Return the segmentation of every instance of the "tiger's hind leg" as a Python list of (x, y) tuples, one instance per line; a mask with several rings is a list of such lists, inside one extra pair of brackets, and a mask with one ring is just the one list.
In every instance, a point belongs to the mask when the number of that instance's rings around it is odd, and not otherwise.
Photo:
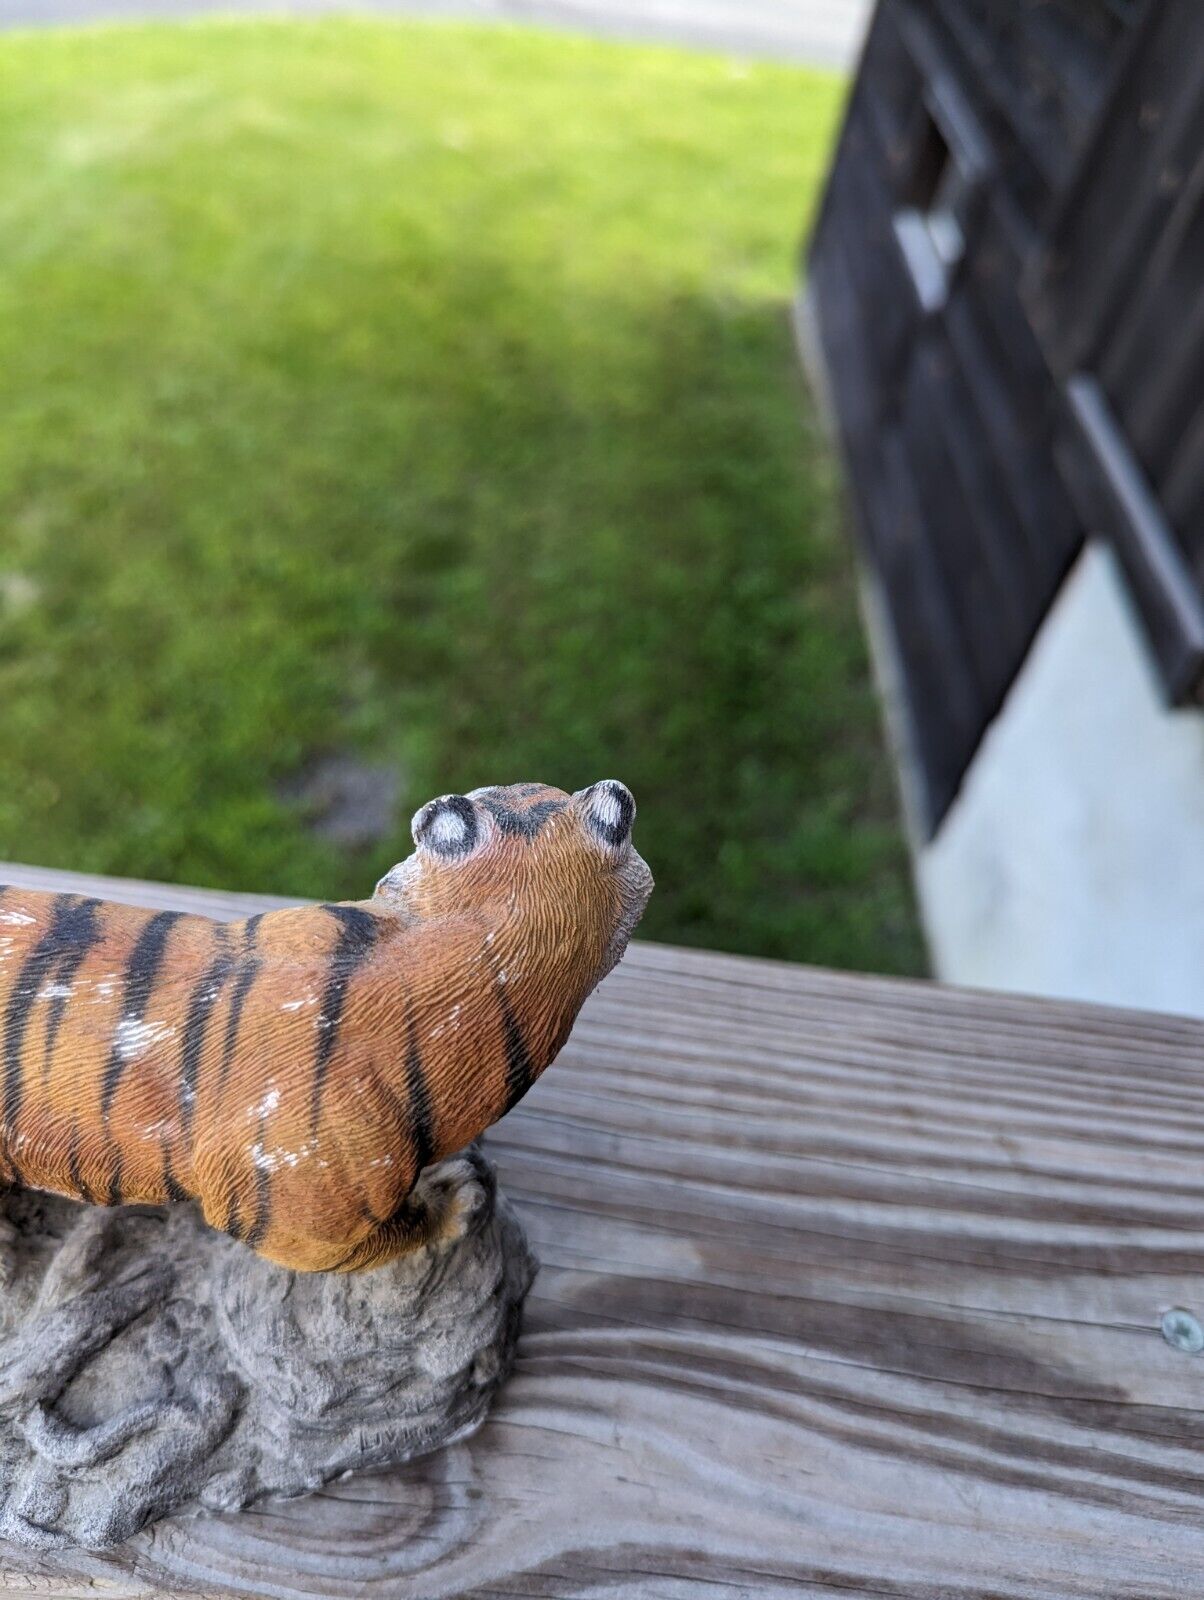
[(342, 1259), (334, 1270), (348, 1272), (375, 1268), (420, 1249), (452, 1245), (467, 1235), (475, 1218), (490, 1205), (497, 1185), (492, 1170), (474, 1148), (426, 1170), (396, 1212), (377, 1226)]

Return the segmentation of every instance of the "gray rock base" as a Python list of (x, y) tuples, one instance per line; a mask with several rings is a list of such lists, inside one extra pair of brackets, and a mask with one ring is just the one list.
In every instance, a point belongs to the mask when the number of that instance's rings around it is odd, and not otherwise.
[(351, 1472), (398, 1464), (465, 1436), (479, 1425), (512, 1360), (522, 1304), (537, 1267), (520, 1224), (496, 1191), (492, 1170), (476, 1152), (433, 1169), (422, 1180), (436, 1203), (453, 1206), (461, 1236), (370, 1272), (346, 1275), (292, 1273), (206, 1227), (192, 1207), (102, 1209), (27, 1191), (0, 1194), (0, 1537), (34, 1548), (111, 1546), (164, 1515), (203, 1509), (233, 1511), (265, 1496), (295, 1496)]

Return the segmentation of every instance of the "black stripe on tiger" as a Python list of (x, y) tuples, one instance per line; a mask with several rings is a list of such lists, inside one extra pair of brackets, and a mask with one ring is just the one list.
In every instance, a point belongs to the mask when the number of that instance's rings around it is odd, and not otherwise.
[[(491, 815), (502, 833), (509, 836), (521, 837), (529, 841), (535, 839), (548, 819), (564, 811), (568, 802), (562, 799), (550, 798), (520, 809), (508, 805), (494, 794), (484, 793), (477, 796), (477, 803)], [(533, 786), (537, 792), (540, 786)]]
[(254, 1149), (255, 1183), (255, 1208), (254, 1219), (242, 1235), (242, 1242), (256, 1249), (266, 1237), (270, 1225), (271, 1209), (271, 1180), (265, 1145), (267, 1130), (267, 1116), (260, 1116)]
[(241, 1204), (236, 1194), (232, 1194), (228, 1217), (220, 1230), (237, 1241), (242, 1242), (245, 1237), (246, 1230), (241, 1219)]
[(44, 1085), (49, 1082), (53, 1054), (68, 999), (80, 967), (90, 951), (103, 938), (103, 927), (97, 914), (102, 903), (95, 899), (80, 899), (72, 914), (71, 947), (63, 953), (49, 984), (53, 991), (47, 1020), (42, 1075)]
[(412, 1008), (408, 1008), (407, 1046), (405, 1065), (405, 1077), (409, 1108), (410, 1128), (417, 1173), (429, 1165), (435, 1155), (434, 1107), (422, 1060)]
[(495, 990), (503, 1027), (506, 1061), (506, 1099), (503, 1113), (510, 1111), (530, 1088), (534, 1075), (533, 1064), (519, 1025), (513, 1013), (501, 984), (496, 982)]
[(213, 930), (218, 952), (192, 990), (181, 1043), (179, 1100), (183, 1130), (186, 1136), (191, 1133), (200, 1063), (211, 1016), (227, 980), (233, 971), (235, 959), (229, 948), (229, 936), (226, 928), (218, 923)]
[[(419, 1153), (414, 1134), (413, 1116), (410, 1108), (413, 1103), (413, 1080), (410, 1070), (409, 1048), (407, 1051), (406, 1072), (409, 1095), (405, 1098), (395, 1091), (384, 1075), (377, 1075), (375, 1085), (383, 1100), (396, 1128), (398, 1140), (408, 1136), (415, 1144), (415, 1156)], [(368, 1201), (366, 1177), (362, 1173), (359, 1177), (360, 1204), (359, 1209), (361, 1218), (375, 1225), (385, 1222), (393, 1212), (378, 1213)], [(422, 1137), (429, 1142), (429, 1098), (419, 1060), (417, 1064), (419, 1077), (418, 1081), (427, 1109), (426, 1130)], [(415, 1178), (419, 1169), (415, 1168)]]
[(261, 968), (261, 960), (252, 954), (256, 946), (259, 924), (264, 913), (256, 913), (244, 923), (243, 952), (239, 959), (239, 972), (232, 995), (223, 1044), (223, 1051), (218, 1080), (217, 1091), (219, 1095), (224, 1088), (235, 1057), (244, 1004)]
[(191, 1198), (189, 1193), (179, 1182), (174, 1172), (169, 1141), (165, 1135), (162, 1141), (163, 1174), (164, 1190), (170, 1202), (183, 1202)]
[(79, 1140), (78, 1131), (73, 1129), (70, 1138), (68, 1150), (68, 1175), (70, 1183), (85, 1202), (94, 1204), (94, 1196), (86, 1180), (84, 1179), (79, 1159)]
[(169, 935), (182, 914), (174, 911), (160, 911), (151, 916), (140, 932), (126, 965), (123, 987), (123, 1001), (111, 1050), (103, 1073), (101, 1095), (101, 1118), (107, 1120), (127, 1064), (127, 1049), (122, 1032), (143, 1022), (160, 971)]
[(121, 1187), (124, 1169), (124, 1156), (119, 1148), (116, 1153), (115, 1165), (109, 1179), (104, 1203), (113, 1206), (122, 1204), (123, 1196)]
[[(80, 917), (81, 903), (75, 896), (55, 896), (50, 926), (22, 962), (7, 1003), (3, 1022), (4, 1070), (0, 1126), (11, 1130), (15, 1124), (24, 1095), (23, 1064), (25, 1037), (34, 1003), (60, 962), (73, 954), (75, 941), (91, 927), (90, 912)], [(84, 907), (94, 902), (83, 902)]]
[(315, 1055), (311, 1110), (311, 1135), (316, 1133), (320, 1120), (321, 1102), (326, 1074), (337, 1044), (350, 980), (357, 969), (370, 955), (380, 931), (377, 917), (353, 905), (331, 904), (321, 908), (340, 923), (339, 939), (331, 955), (328, 976), (316, 1025), (318, 1030), (318, 1041)]

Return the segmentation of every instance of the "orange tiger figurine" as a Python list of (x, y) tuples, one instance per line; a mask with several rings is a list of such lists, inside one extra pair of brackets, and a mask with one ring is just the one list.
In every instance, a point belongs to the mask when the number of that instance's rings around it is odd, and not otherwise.
[(451, 1223), (414, 1189), (421, 1170), (468, 1145), (515, 1104), (561, 1050), (584, 999), (619, 959), (652, 889), (651, 875), (630, 841), (636, 805), (624, 785), (608, 779), (572, 796), (537, 783), (488, 788), (432, 800), (413, 818), (414, 854), (382, 878), (371, 900), (279, 910), (232, 923), (66, 895), (0, 890), (0, 1004), (3, 1008), (3, 1090), (0, 1120), (0, 1180), (100, 1204), (198, 1200), (206, 1220), (289, 1269), (350, 1271), (380, 1265), (439, 1236)]

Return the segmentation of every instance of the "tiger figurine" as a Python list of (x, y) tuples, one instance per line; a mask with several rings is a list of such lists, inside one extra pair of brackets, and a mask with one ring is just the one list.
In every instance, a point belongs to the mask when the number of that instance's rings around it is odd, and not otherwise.
[(446, 1235), (449, 1221), (416, 1184), (424, 1169), (463, 1149), (514, 1106), (560, 1051), (586, 996), (618, 961), (651, 893), (652, 876), (631, 842), (635, 803), (627, 787), (608, 779), (573, 795), (533, 782), (432, 799), (412, 819), (415, 853), (382, 877), (371, 900), (273, 910), (235, 923), (63, 894), (0, 889), (0, 1005), (4, 1009), (0, 1180), (97, 1204), (198, 1202), (206, 1221), (287, 1269), (343, 1272), (375, 1267)]

